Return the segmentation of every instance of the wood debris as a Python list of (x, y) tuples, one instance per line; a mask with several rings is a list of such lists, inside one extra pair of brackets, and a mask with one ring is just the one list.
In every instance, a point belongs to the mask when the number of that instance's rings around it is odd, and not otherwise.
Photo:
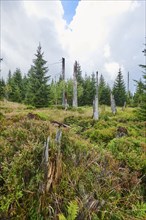
[(72, 128), (66, 124), (53, 120), (52, 122), (51, 120), (51, 124), (55, 125), (54, 126), (68, 128)]

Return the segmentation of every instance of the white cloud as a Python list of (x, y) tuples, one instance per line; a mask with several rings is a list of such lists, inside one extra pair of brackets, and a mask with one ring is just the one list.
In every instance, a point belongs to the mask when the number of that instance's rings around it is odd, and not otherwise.
[(135, 0), (136, 1), (131, 2), (131, 9), (133, 12), (136, 8), (140, 7), (140, 3), (139, 2)]
[[(113, 48), (118, 54), (118, 49), (120, 45), (124, 44), (125, 49), (131, 49), (127, 43), (125, 38), (125, 42), (120, 43), (121, 37), (127, 34), (130, 42), (134, 38), (133, 34), (130, 29), (134, 30), (132, 19), (134, 15), (134, 11), (141, 5), (135, 1), (127, 1), (80, 1), (78, 6), (76, 10), (76, 14), (73, 19), (69, 26), (70, 30), (66, 33), (66, 37), (65, 42), (69, 52), (69, 56), (73, 59), (78, 59), (82, 65), (83, 71), (90, 71), (90, 74), (94, 69), (95, 71), (98, 69), (102, 72), (106, 70), (106, 74), (112, 79), (117, 75), (117, 71), (114, 72), (108, 71), (104, 67), (105, 59), (109, 59), (111, 65), (108, 67), (115, 66), (118, 60), (118, 64), (122, 66), (127, 57), (124, 57), (124, 50), (121, 55), (121, 59), (117, 59), (113, 56), (113, 49), (112, 47), (116, 45), (117, 49)], [(129, 28), (126, 17), (129, 19), (131, 27)], [(112, 40), (113, 42), (110, 46), (109, 42)], [(121, 24), (125, 26), (121, 26), (121, 31), (119, 28)]]
[(107, 62), (109, 63), (105, 63), (104, 66), (105, 70), (109, 75), (111, 79), (111, 80), (115, 80), (115, 76), (116, 76), (120, 68), (123, 74), (124, 71), (125, 73), (124, 67), (119, 64), (120, 63), (114, 62)]
[[(130, 71), (130, 67), (134, 69), (133, 75), (138, 76), (138, 72), (135, 67), (141, 62), (142, 53), (137, 53), (143, 49), (142, 45), (144, 40), (145, 25), (144, 22), (144, 3), (131, 0), (126, 1), (80, 1), (79, 3), (72, 21), (68, 27), (66, 22), (63, 18), (64, 11), (62, 6), (61, 1), (2, 1), (2, 16), (1, 28), (2, 34), (1, 40), (2, 50), (2, 56), (4, 56), (3, 68), (3, 74), (7, 74), (8, 70), (11, 69), (14, 71), (16, 67), (20, 67), (25, 74), (32, 63), (32, 60), (39, 42), (41, 42), (45, 57), (49, 64), (50, 63), (58, 61), (62, 57), (66, 57), (66, 74), (71, 77), (73, 67), (74, 59), (79, 61), (84, 72), (91, 74), (92, 72), (97, 70), (107, 76), (105, 80), (114, 79), (120, 66), (126, 71)], [(60, 72), (62, 66), (49, 66), (50, 72), (52, 75)], [(133, 65), (133, 61), (132, 57), (136, 57)]]
[(104, 56), (105, 58), (109, 58), (111, 55), (110, 48), (109, 44), (106, 44), (104, 47)]
[[(63, 8), (61, 2), (61, 1), (36, 1), (28, 0), (30, 1), (23, 0), (25, 1), (22, 1), (24, 7), (26, 11), (29, 16), (35, 16), (40, 18), (41, 20), (44, 17), (48, 18), (50, 20), (58, 20), (59, 16), (61, 19), (64, 13)], [(55, 9), (57, 10), (54, 10)]]
[[(3, 75), (7, 75), (9, 68), (13, 71), (18, 67), (22, 70), (22, 72), (26, 73), (30, 67), (34, 58), (38, 44), (41, 42), (44, 53), (44, 58), (50, 63), (55, 62), (60, 60), (62, 56), (66, 56), (67, 52), (64, 50), (62, 42), (60, 37), (62, 33), (65, 28), (66, 23), (63, 19), (63, 10), (62, 5), (60, 1), (23, 1), (11, 2), (5, 1), (7, 2), (2, 2), (2, 16), (1, 28), (2, 32), (1, 39), (1, 55), (3, 56), (4, 60), (2, 68), (3, 68)], [(60, 72), (60, 65), (53, 67), (49, 66), (50, 71), (49, 74), (55, 74), (55, 72)]]

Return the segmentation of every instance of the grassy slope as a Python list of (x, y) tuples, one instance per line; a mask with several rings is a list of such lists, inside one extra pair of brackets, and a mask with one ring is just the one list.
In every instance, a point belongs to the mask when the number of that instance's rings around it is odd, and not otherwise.
[[(134, 110), (129, 108), (123, 111), (119, 108), (116, 116), (112, 115), (109, 107), (101, 107), (100, 111), (101, 115), (100, 119), (97, 123), (92, 118), (92, 109), (88, 107), (77, 110), (72, 110), (66, 111), (53, 108), (43, 109), (30, 109), (23, 105), (7, 102), (0, 102), (1, 111), (0, 120), (0, 205), (0, 219), (36, 219), (58, 219), (58, 213), (62, 213), (67, 214), (67, 207), (70, 202), (76, 200), (79, 208), (77, 219), (91, 219), (95, 220), (102, 219), (109, 219), (113, 220), (124, 219), (129, 219), (133, 220), (140, 219), (146, 219), (146, 189), (145, 191), (146, 183), (146, 163), (145, 122), (138, 122)], [(40, 186), (46, 187), (47, 181), (44, 174), (44, 168), (42, 162), (42, 158), (44, 142), (49, 135), (51, 139), (49, 153), (49, 164), (48, 168), (52, 175), (51, 185), (48, 191), (44, 190), (40, 190)], [(57, 128), (49, 122), (52, 120), (56, 120), (70, 125), (70, 129), (62, 128), (61, 154), (58, 166), (58, 146), (54, 140)], [(116, 131), (118, 126), (125, 127), (128, 131), (128, 136), (120, 138), (116, 138)], [(31, 119), (27, 116), (30, 112), (37, 115), (36, 119)], [(60, 167), (60, 174), (58, 174), (58, 167)], [(51, 165), (56, 168), (51, 170)]]

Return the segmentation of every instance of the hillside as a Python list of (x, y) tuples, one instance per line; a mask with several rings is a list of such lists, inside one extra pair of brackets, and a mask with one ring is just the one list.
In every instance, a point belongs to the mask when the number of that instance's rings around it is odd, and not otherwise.
[[(71, 109), (67, 111), (55, 107), (36, 109), (29, 106), (7, 102), (0, 102), (0, 209), (0, 220), (9, 219), (51, 220), (51, 219), (86, 220), (142, 220), (146, 219), (146, 161), (145, 122), (137, 120), (135, 108), (126, 108), (124, 112), (120, 107), (116, 116), (113, 116), (109, 107), (103, 106), (100, 107), (100, 116), (99, 121), (92, 120), (92, 108), (88, 107), (84, 107), (76, 109)], [(44, 144), (48, 137), (48, 161), (46, 161), (47, 154), (44, 150)], [(56, 140), (56, 131), (62, 132), (62, 136)], [(67, 125), (66, 127), (57, 128), (57, 122)]]

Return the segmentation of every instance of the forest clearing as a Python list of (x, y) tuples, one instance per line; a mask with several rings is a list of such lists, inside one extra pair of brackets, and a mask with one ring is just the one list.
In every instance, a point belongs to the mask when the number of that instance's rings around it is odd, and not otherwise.
[(145, 29), (146, 7), (146, 1), (142, 0), (46, 0), (0, 0), (1, 27), (0, 44), (0, 220), (146, 220), (146, 33)]
[[(99, 120), (97, 121), (92, 119), (93, 111), (91, 107), (87, 107), (71, 108), (67, 111), (57, 107), (52, 107), (39, 109), (21, 104), (4, 101), (1, 101), (0, 106), (1, 111), (0, 118), (0, 202), (0, 219), (57, 219), (62, 220), (66, 219), (70, 220), (77, 219), (92, 219), (96, 220), (101, 219), (117, 219), (142, 220), (146, 219), (146, 161), (145, 122), (137, 119), (136, 108), (127, 107), (124, 111), (119, 106), (115, 117), (111, 112), (111, 108), (103, 105), (99, 107)], [(44, 144), (49, 136), (48, 149), (48, 160), (44, 154)], [(65, 124), (66, 127), (58, 126), (57, 122)], [(59, 130), (60, 134), (59, 140), (55, 137)]]

